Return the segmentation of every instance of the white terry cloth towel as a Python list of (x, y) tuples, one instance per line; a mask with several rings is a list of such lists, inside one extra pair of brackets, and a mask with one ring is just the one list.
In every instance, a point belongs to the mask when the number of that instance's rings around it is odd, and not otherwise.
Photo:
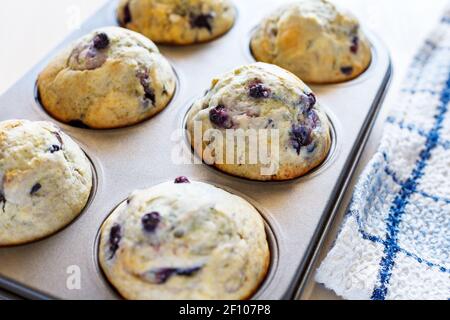
[(450, 8), (448, 8), (439, 25), (429, 37), (417, 55), (410, 69), (398, 102), (390, 113), (379, 149), (365, 170), (356, 187), (348, 213), (333, 247), (318, 270), (316, 280), (346, 299), (371, 299), (375, 300), (396, 299), (450, 299), (450, 113), (449, 109), (450, 91)]

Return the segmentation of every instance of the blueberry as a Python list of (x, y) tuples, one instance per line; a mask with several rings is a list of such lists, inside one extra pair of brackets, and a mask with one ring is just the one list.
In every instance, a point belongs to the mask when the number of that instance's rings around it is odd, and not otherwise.
[(164, 268), (162, 269), (161, 269), (151, 272), (153, 282), (156, 284), (162, 284), (168, 281), (168, 279), (172, 277), (174, 275), (175, 271), (175, 269), (171, 268)]
[(265, 86), (264, 84), (259, 81), (255, 81), (249, 85), (249, 96), (253, 98), (258, 99), (269, 98), (271, 93), (270, 89)]
[(270, 128), (274, 128), (275, 127), (274, 122), (274, 120), (270, 118), (267, 120), (267, 122), (266, 129), (270, 127)]
[(311, 138), (311, 134), (312, 130), (308, 126), (302, 125), (293, 125), (290, 134), (290, 139), (292, 146), (297, 152), (297, 154), (300, 154), (301, 148), (305, 146), (308, 146), (312, 142)]
[(198, 272), (203, 268), (201, 267), (194, 267), (190, 268), (164, 268), (153, 270), (149, 273), (151, 279), (153, 283), (158, 284), (163, 284), (168, 281), (171, 277), (175, 275), (187, 277), (195, 275)]
[(190, 17), (190, 24), (192, 28), (200, 28), (198, 29), (204, 28), (208, 30), (210, 32), (212, 32), (212, 21), (214, 18), (212, 14), (198, 14), (200, 15), (191, 14)]
[(190, 182), (187, 177), (181, 176), (177, 178), (176, 178), (174, 182), (175, 184), (190, 183)]
[(37, 183), (31, 188), (30, 195), (33, 195), (39, 191), (42, 187), (43, 186), (39, 183)]
[(154, 105), (156, 101), (156, 97), (154, 91), (150, 87), (146, 87), (145, 89), (144, 87), (145, 93), (145, 97), (146, 99), (151, 101), (153, 105)]
[(100, 33), (96, 35), (93, 40), (93, 44), (95, 49), (100, 50), (107, 48), (109, 46), (110, 42), (109, 38), (106, 33)]
[(54, 153), (60, 151), (61, 149), (62, 148), (58, 145), (53, 145), (49, 148), (49, 152), (51, 153)]
[(352, 44), (350, 48), (350, 50), (353, 54), (357, 54), (359, 49), (359, 38), (358, 36), (354, 36), (352, 39)]
[(227, 112), (227, 110), (224, 105), (220, 105), (210, 110), (209, 116), (210, 120), (210, 121), (217, 126), (221, 128), (229, 129), (232, 128), (232, 122)]
[(203, 268), (201, 267), (190, 267), (192, 268), (187, 268), (179, 269), (181, 268), (176, 269), (176, 274), (180, 276), (191, 276), (195, 274)]
[(307, 115), (307, 121), (310, 127), (315, 128), (319, 125), (320, 121), (320, 120), (317, 114), (314, 110), (310, 110)]
[(353, 67), (351, 66), (343, 66), (345, 67), (341, 67), (341, 69), (340, 69), (343, 74), (347, 75), (351, 75), (353, 72)]
[(122, 25), (124, 26), (132, 21), (132, 17), (130, 8), (130, 4), (128, 3), (127, 3), (124, 8), (123, 11), (123, 20)]
[(151, 101), (154, 106), (156, 102), (156, 100), (155, 91), (151, 88), (150, 83), (149, 75), (147, 70), (142, 71), (142, 70), (137, 72), (137, 76), (140, 81), (140, 83), (144, 89), (145, 94), (144, 95), (145, 99), (149, 100)]
[(313, 94), (315, 93), (309, 92), (311, 93), (302, 94), (300, 98), (300, 104), (305, 106), (307, 111), (314, 107), (317, 101), (316, 96)]
[(119, 247), (119, 244), (121, 240), (122, 235), (121, 232), (121, 226), (117, 224), (111, 228), (110, 233), (109, 241), (111, 254), (110, 258), (111, 260), (114, 256)]
[(308, 153), (310, 153), (314, 152), (317, 146), (316, 147), (316, 143), (312, 143), (306, 147), (308, 148), (306, 149)]
[(4, 204), (2, 206), (3, 212), (5, 212), (6, 199), (4, 194), (2, 193), (4, 192), (0, 192), (0, 203)]
[(159, 213), (157, 212), (150, 212), (152, 213), (145, 214), (142, 218), (141, 220), (144, 230), (148, 232), (154, 232), (158, 226), (161, 221), (161, 218)]

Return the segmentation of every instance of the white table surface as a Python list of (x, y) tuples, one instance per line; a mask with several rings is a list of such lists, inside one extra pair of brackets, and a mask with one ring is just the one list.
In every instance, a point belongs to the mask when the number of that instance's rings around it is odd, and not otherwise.
[[(0, 95), (49, 52), (53, 48), (73, 29), (98, 9), (106, 0), (17, 0), (13, 1), (2, 1), (0, 12)], [(335, 0), (335, 2), (350, 9), (363, 21), (365, 25), (381, 37), (390, 50), (394, 67), (394, 76), (391, 88), (357, 170), (357, 177), (375, 151), (381, 135), (386, 112), (394, 100), (402, 79), (413, 56), (422, 42), (439, 18), (448, 0)], [(334, 293), (310, 280), (307, 297), (311, 299), (340, 299)], [(322, 253), (322, 257), (326, 254), (331, 243), (335, 238), (344, 209), (340, 212)], [(351, 194), (349, 191), (342, 208), (346, 207)]]

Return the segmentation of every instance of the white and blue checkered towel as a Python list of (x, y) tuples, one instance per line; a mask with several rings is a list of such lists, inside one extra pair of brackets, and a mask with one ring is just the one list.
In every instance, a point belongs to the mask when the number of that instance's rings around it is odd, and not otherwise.
[(400, 98), (388, 118), (385, 131), (378, 151), (366, 169), (356, 187), (352, 202), (337, 240), (316, 274), (316, 280), (346, 299), (450, 299), (450, 79), (450, 10), (447, 10), (437, 29), (432, 33), (415, 59), (403, 87)]

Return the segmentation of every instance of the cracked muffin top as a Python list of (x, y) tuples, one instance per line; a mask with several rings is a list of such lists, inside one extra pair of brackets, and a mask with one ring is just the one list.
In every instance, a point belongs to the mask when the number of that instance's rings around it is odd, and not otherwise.
[(121, 26), (125, 27), (138, 32), (146, 36), (157, 43), (162, 43), (180, 45), (185, 45), (212, 40), (222, 35), (232, 28), (235, 20), (236, 13), (233, 4), (228, 0), (121, 0), (117, 12), (119, 22)]
[(90, 163), (85, 154), (74, 141), (53, 124), (48, 122), (33, 122), (25, 120), (12, 120), (0, 122), (0, 246), (6, 246), (22, 244), (40, 239), (54, 233), (68, 224), (79, 215), (87, 203), (92, 187), (92, 172)]
[(350, 14), (342, 10), (326, 0), (300, 0), (294, 3), (281, 8), (264, 19), (257, 28), (251, 40), (251, 47), (254, 57), (259, 61), (275, 64), (292, 72), (306, 82), (311, 83), (335, 83), (349, 80), (358, 76), (368, 68), (372, 59), (370, 44), (361, 29), (358, 20)]
[(107, 278), (123, 297), (134, 300), (215, 299), (228, 299), (233, 300), (250, 298), (260, 286), (266, 275), (270, 261), (270, 254), (263, 219), (257, 210), (244, 199), (208, 184), (191, 181), (184, 177), (179, 177), (174, 182), (161, 184), (146, 190), (133, 192), (126, 202), (122, 203), (106, 220), (101, 230), (99, 253), (100, 264)]
[(42, 105), (50, 115), (62, 122), (77, 126), (88, 127), (96, 129), (108, 129), (133, 125), (151, 117), (165, 108), (174, 95), (176, 83), (176, 77), (170, 64), (160, 53), (157, 47), (150, 40), (139, 34), (119, 27), (109, 27), (96, 30), (76, 41), (59, 55), (43, 70), (38, 79), (39, 97)]

